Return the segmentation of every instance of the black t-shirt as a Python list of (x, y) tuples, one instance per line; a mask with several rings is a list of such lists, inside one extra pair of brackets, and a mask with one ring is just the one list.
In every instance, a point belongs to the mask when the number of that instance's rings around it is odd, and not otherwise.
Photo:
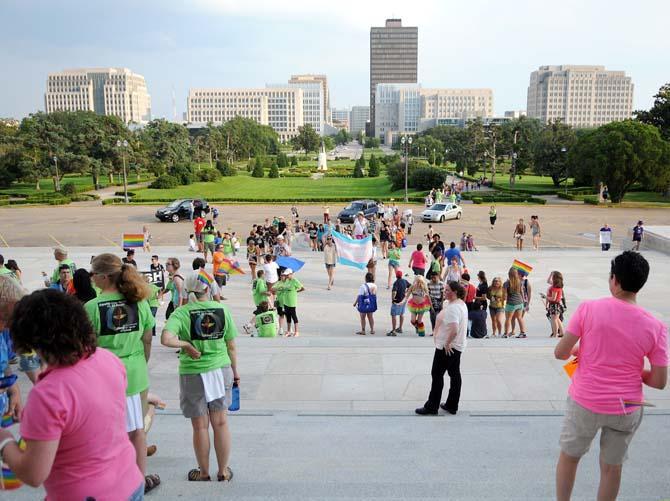
[(429, 250), (431, 254), (437, 249), (438, 251), (439, 249), (440, 254), (443, 254), (445, 249), (444, 243), (440, 240), (441, 241), (431, 243), (429, 247)]
[[(477, 288), (476, 296), (479, 297), (481, 296), (486, 297), (488, 293), (489, 289), (488, 284), (484, 283), (480, 283)], [(472, 309), (479, 310), (486, 310), (487, 306), (487, 300), (476, 299), (474, 303), (474, 308)]]
[(153, 271), (164, 271), (164, 267), (162, 264), (158, 263), (157, 265), (151, 264), (150, 266), (150, 270)]
[(257, 242), (257, 237), (253, 236), (249, 236), (246, 240), (247, 247), (251, 243), (253, 242), (255, 245)]
[(393, 283), (392, 290), (392, 300), (394, 303), (398, 303), (402, 302), (405, 298), (406, 292), (410, 285), (408, 281), (403, 278), (399, 278)]
[(135, 260), (133, 259), (128, 259), (127, 257), (123, 257), (125, 258), (122, 258), (122, 262), (126, 264), (131, 264), (136, 268), (137, 268), (137, 264)]
[(277, 226), (278, 234), (282, 235), (285, 230), (287, 226), (285, 222), (281, 221), (280, 221)]

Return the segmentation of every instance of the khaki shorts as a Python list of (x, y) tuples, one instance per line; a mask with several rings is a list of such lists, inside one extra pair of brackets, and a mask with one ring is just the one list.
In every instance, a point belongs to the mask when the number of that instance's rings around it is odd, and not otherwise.
[(204, 386), (200, 374), (184, 374), (179, 376), (180, 386), (180, 407), (185, 418), (193, 418), (205, 415), (209, 412), (215, 412), (226, 411), (232, 401), (233, 369), (229, 366), (221, 369), (224, 375), (225, 396), (210, 402), (206, 401)]
[(629, 445), (643, 418), (643, 411), (641, 407), (628, 414), (615, 415), (595, 413), (583, 407), (568, 397), (563, 425), (560, 437), (560, 446), (563, 453), (575, 458), (579, 458), (587, 453), (596, 434), (600, 429), (600, 458), (605, 464), (614, 465), (621, 465), (627, 458), (627, 452)]

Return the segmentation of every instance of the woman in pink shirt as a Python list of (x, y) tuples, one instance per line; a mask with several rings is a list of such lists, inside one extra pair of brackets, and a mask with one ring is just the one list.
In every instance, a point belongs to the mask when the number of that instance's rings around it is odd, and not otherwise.
[[(649, 264), (643, 256), (634, 251), (626, 251), (612, 260), (609, 281), (611, 297), (582, 302), (570, 319), (564, 336), (555, 348), (555, 358), (567, 360), (571, 354), (578, 357), (578, 365), (571, 382), (560, 440), (561, 451), (556, 472), (556, 498), (560, 501), (570, 500), (580, 458), (588, 451), (594, 437), (600, 432), (600, 482), (597, 499), (602, 500), (615, 500), (619, 490), (623, 463), (627, 456), (627, 449), (642, 421), (643, 385), (659, 389), (666, 388), (668, 373), (668, 328), (650, 313), (636, 304), (636, 295), (646, 282), (649, 274)], [(645, 358), (649, 361), (650, 369), (645, 369)]]
[(418, 243), (416, 249), (416, 250), (412, 252), (409, 262), (409, 266), (413, 271), (415, 275), (418, 275), (425, 276), (426, 260), (425, 254), (422, 251), (423, 247), (421, 243)]
[(139, 500), (143, 498), (145, 481), (136, 463), (135, 451), (126, 432), (126, 376), (124, 366), (115, 355), (96, 346), (96, 337), (82, 304), (74, 297), (49, 289), (34, 292), (16, 304), (10, 329), (14, 345), (18, 352), (36, 351), (48, 365), (29, 394), (22, 416), (20, 434), (27, 444), (22, 452), (8, 430), (0, 430), (0, 455), (20, 480), (34, 487), (44, 484), (48, 500)]

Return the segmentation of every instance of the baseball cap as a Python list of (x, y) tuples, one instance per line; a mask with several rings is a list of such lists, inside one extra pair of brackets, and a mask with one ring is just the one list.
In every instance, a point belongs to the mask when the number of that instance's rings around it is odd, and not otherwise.
[(282, 275), (289, 275), (293, 273), (293, 270), (290, 268), (286, 268), (282, 273)]
[(403, 272), (402, 271), (398, 269), (399, 270), (396, 270), (395, 274), (396, 278), (401, 278), (403, 276)]

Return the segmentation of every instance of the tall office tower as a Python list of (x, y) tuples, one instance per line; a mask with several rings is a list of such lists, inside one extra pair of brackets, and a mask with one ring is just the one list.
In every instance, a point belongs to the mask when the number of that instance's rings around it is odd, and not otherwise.
[(538, 70), (531, 73), (527, 96), (527, 116), (533, 118), (537, 118), (545, 122), (558, 119), (575, 127), (595, 127), (611, 122), (630, 118), (632, 113), (634, 86), (630, 77), (627, 77), (623, 71), (607, 71), (604, 66), (591, 66), (564, 65), (560, 66), (541, 66)]
[(375, 119), (375, 95), (378, 83), (417, 83), (418, 27), (403, 27), (400, 19), (387, 19), (384, 27), (371, 27), (370, 34), (370, 130), (365, 132), (370, 136), (374, 135)]
[(324, 119), (326, 123), (331, 123), (329, 91), (328, 85), (327, 76), (322, 74), (304, 74), (302, 75), (292, 75), (289, 84), (297, 84), (305, 82), (322, 82), (324, 95), (323, 112)]
[(365, 132), (366, 124), (370, 118), (370, 110), (369, 106), (353, 106), (351, 110), (349, 122), (350, 126), (350, 132), (354, 137), (358, 135), (361, 131)]
[(344, 129), (350, 132), (350, 113), (351, 111), (347, 108), (340, 108), (342, 109), (332, 108), (331, 111), (331, 123), (333, 127), (339, 130)]
[(324, 106), (325, 94), (322, 80), (297, 80), (292, 78), (288, 84), (266, 85), (267, 88), (276, 88), (285, 87), (298, 88), (302, 90), (303, 125), (309, 124), (321, 136), (325, 135), (325, 122)]
[(125, 68), (78, 68), (56, 73), (52, 73), (48, 75), (45, 97), (45, 109), (47, 113), (58, 111), (77, 111), (84, 110), (93, 111), (98, 114), (119, 116), (125, 123), (145, 123), (151, 120), (151, 103), (144, 77)]
[(298, 135), (298, 128), (303, 125), (303, 91), (300, 87), (283, 87), (270, 87), (258, 89), (242, 88), (238, 89), (216, 88), (202, 88), (190, 89), (187, 101), (187, 121), (192, 123), (205, 124), (211, 122), (215, 124), (221, 124), (238, 116), (255, 120), (262, 125), (269, 125), (277, 132), (282, 143)]

